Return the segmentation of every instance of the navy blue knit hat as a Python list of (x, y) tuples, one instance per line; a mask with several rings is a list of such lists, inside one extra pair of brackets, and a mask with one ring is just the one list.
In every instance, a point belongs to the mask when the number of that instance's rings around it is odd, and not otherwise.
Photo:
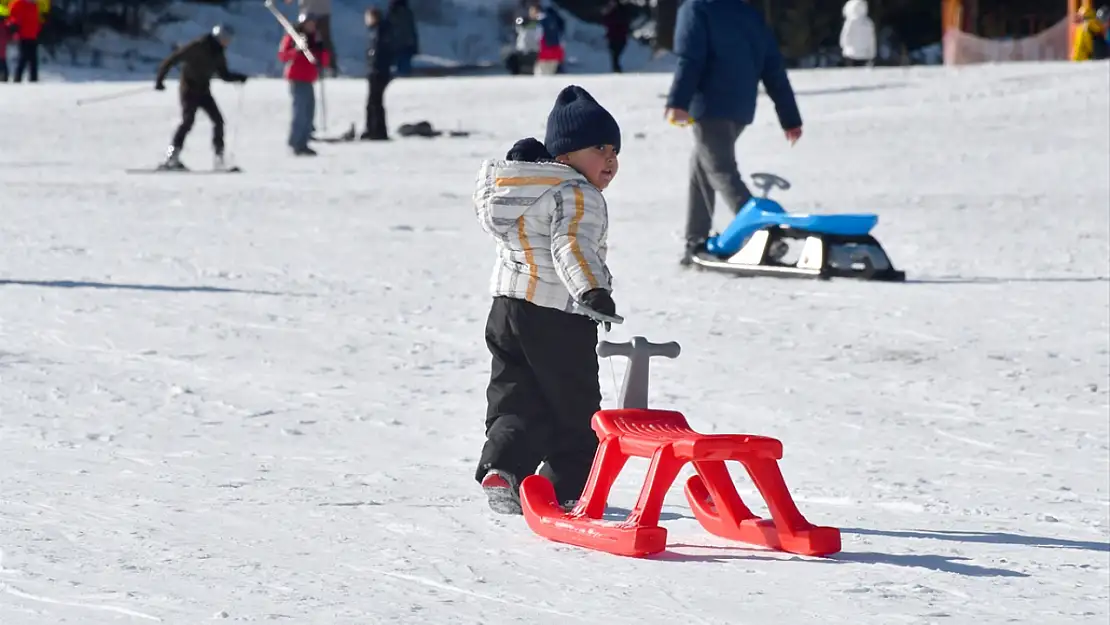
[(551, 155), (556, 156), (569, 153), (588, 147), (607, 144), (613, 145), (616, 151), (620, 152), (621, 138), (619, 125), (610, 113), (604, 108), (584, 89), (572, 84), (561, 91), (548, 117), (544, 144)]

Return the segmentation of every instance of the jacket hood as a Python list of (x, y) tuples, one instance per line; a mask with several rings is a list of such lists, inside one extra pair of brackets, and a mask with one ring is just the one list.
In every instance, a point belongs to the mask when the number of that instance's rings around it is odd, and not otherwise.
[(868, 16), (868, 5), (866, 0), (847, 0), (843, 8), (843, 14), (846, 19), (860, 19)]
[(503, 233), (517, 226), (517, 220), (552, 188), (573, 180), (586, 180), (584, 176), (569, 166), (554, 162), (530, 162), (499, 160), (488, 160), (483, 162), (478, 173), (473, 199), (474, 205), (484, 229), (492, 233)]

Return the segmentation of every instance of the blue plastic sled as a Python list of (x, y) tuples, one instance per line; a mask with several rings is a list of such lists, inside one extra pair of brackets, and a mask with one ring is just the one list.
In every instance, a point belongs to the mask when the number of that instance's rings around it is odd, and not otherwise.
[(786, 227), (810, 233), (851, 237), (868, 235), (878, 221), (878, 215), (870, 214), (800, 215), (787, 213), (780, 204), (771, 199), (753, 197), (743, 206), (727, 229), (719, 235), (709, 239), (707, 243), (707, 251), (718, 256), (726, 256), (737, 253), (746, 241), (757, 231), (773, 226)]
[[(756, 173), (751, 176), (755, 186), (763, 191), (763, 197), (753, 197), (742, 207), (726, 230), (707, 241), (704, 252), (694, 256), (693, 261), (700, 266), (748, 275), (765, 275), (827, 278), (832, 276), (899, 281), (904, 280), (904, 273), (894, 269), (878, 242), (869, 234), (879, 220), (876, 214), (830, 214), (824, 215), (790, 214), (777, 202), (766, 197), (772, 188), (790, 189), (790, 182), (774, 174)], [(805, 239), (800, 259), (791, 265), (780, 262), (788, 248), (785, 239)]]

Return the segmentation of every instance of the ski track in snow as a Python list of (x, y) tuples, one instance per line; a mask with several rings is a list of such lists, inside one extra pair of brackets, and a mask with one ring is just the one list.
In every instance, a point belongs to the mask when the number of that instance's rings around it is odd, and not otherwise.
[[(796, 185), (778, 197), (792, 211), (878, 211), (877, 236), (911, 280), (905, 284), (748, 280), (681, 270), (678, 265), (690, 137), (659, 120), (668, 75), (399, 80), (387, 95), (391, 125), (426, 119), (449, 130), (460, 117), (471, 138), (322, 146), (313, 161), (285, 155), (289, 94), (281, 81), (253, 80), (243, 92), (215, 83), (244, 174), (236, 176), (128, 176), (122, 171), (158, 160), (179, 114), (174, 97), (155, 93), (75, 109), (74, 100), (130, 88), (117, 83), (41, 84), (13, 88), (0, 123), (0, 473), (0, 624), (21, 625), (278, 620), (296, 623), (811, 623), (869, 625), (944, 623), (1106, 623), (1110, 581), (1110, 93), (1104, 63), (795, 72), (807, 134), (793, 150), (783, 142), (768, 99), (737, 148), (743, 172), (776, 171)], [(775, 553), (711, 537), (696, 524), (679, 487), (665, 501), (668, 552), (645, 560), (621, 558), (546, 541), (530, 533), (523, 520), (489, 514), (472, 474), (481, 443), (488, 358), (482, 339), (493, 245), (476, 225), (469, 199), (480, 159), (500, 156), (520, 136), (539, 135), (554, 95), (570, 80), (585, 86), (622, 122), (622, 172), (609, 192), (615, 300), (629, 322), (608, 337), (680, 341), (682, 356), (652, 365), (652, 404), (682, 410), (698, 431), (761, 433), (784, 441), (783, 473), (808, 520), (843, 529), (843, 552), (825, 560)], [(336, 79), (327, 83), (328, 131), (339, 132), (363, 114), (365, 82)], [(612, 518), (633, 505), (647, 462), (634, 460), (613, 490)], [(202, 115), (186, 145), (185, 163), (207, 167), (210, 126)], [(625, 363), (601, 364), (605, 405), (612, 406)], [(765, 509), (753, 486), (734, 469), (740, 492), (758, 513)]]

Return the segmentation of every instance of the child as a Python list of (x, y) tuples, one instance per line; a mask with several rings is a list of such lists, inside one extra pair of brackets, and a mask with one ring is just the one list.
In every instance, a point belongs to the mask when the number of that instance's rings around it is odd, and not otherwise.
[(316, 22), (312, 15), (301, 13), (296, 30), (301, 34), (317, 63), (313, 64), (297, 46), (292, 37), (288, 33), (283, 37), (279, 46), (278, 57), (285, 64), (284, 77), (289, 81), (293, 109), (288, 144), (296, 156), (316, 156), (316, 152), (307, 145), (312, 134), (315, 106), (314, 83), (318, 80), (320, 68), (328, 65), (330, 57), (323, 44), (316, 40)]
[(540, 474), (552, 481), (559, 501), (568, 506), (578, 499), (585, 485), (598, 444), (591, 427), (592, 416), (600, 407), (597, 352), (597, 323), (590, 314), (615, 315), (610, 273), (606, 265), (607, 205), (601, 193), (617, 175), (621, 136), (617, 121), (581, 87), (569, 86), (560, 93), (548, 118), (544, 145), (531, 137), (517, 142), (504, 159), (483, 161), (472, 200), (483, 229), (494, 237), (499, 251), (490, 286), (493, 299), (485, 330), (486, 343), (492, 355), (492, 372), (487, 391), (486, 438), (476, 474), (495, 512), (520, 515), (519, 483), (545, 462)]
[(565, 23), (561, 15), (553, 7), (549, 6), (542, 10), (538, 4), (532, 4), (529, 9), (529, 16), (538, 23), (541, 34), (538, 51), (533, 73), (537, 75), (552, 75), (560, 72), (560, 68), (565, 60), (565, 49), (562, 40)]

